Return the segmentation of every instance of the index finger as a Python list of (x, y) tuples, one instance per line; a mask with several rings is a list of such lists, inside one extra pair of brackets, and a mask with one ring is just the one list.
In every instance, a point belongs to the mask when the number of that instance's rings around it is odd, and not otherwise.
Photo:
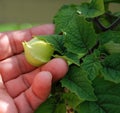
[(31, 29), (16, 31), (8, 32), (4, 33), (0, 33), (0, 60), (4, 59), (11, 56), (15, 54), (18, 54), (22, 52), (23, 51), (23, 47), (21, 42), (25, 41), (29, 41), (32, 37), (38, 35), (42, 35), (53, 34), (54, 32), (54, 25), (52, 24), (47, 24), (43, 25), (31, 28)]

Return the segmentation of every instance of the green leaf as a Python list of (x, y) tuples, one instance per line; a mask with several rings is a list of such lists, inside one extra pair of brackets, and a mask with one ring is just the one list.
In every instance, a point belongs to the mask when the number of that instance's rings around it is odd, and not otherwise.
[(65, 51), (63, 58), (65, 58), (68, 62), (68, 64), (76, 64), (74, 65), (80, 66), (79, 56), (78, 55), (67, 51), (66, 53)]
[(68, 64), (75, 64), (79, 66), (80, 65), (79, 60), (79, 56), (76, 54), (66, 51), (66, 48), (64, 46), (64, 36), (62, 35), (46, 35), (48, 36), (44, 35), (46, 36), (39, 36), (36, 38), (43, 40), (44, 40), (52, 44), (55, 50), (56, 51), (59, 53), (55, 53), (54, 57), (60, 57), (65, 59), (66, 61), (67, 59)]
[(66, 105), (67, 105), (73, 108), (77, 108), (75, 107), (77, 106), (85, 100), (83, 100), (81, 99), (73, 93), (69, 92), (68, 93), (64, 93), (62, 97), (65, 101)]
[[(120, 17), (120, 12), (114, 12), (114, 16), (119, 17)], [(120, 27), (120, 26), (119, 25), (119, 27)]]
[(96, 102), (92, 102), (88, 101), (81, 103), (77, 108), (78, 113), (120, 113), (120, 106), (119, 108), (120, 104), (120, 84), (116, 84), (108, 81), (106, 81), (102, 78), (99, 78), (95, 79), (93, 83), (93, 87), (95, 88), (95, 93), (98, 99)]
[(65, 31), (66, 32), (65, 39), (65, 46), (67, 49), (67, 50), (71, 52), (79, 55), (80, 56), (81, 54), (81, 57), (91, 49), (96, 43), (96, 41), (97, 37), (93, 27), (92, 23), (86, 21), (84, 17), (78, 16), (77, 16), (70, 22), (72, 23), (68, 25)]
[(55, 113), (54, 110), (55, 112), (56, 106), (56, 102), (55, 98), (51, 97), (50, 98), (46, 100), (43, 104), (41, 104), (35, 112), (36, 113)]
[(65, 103), (59, 103), (61, 104), (57, 104), (56, 108), (54, 113), (66, 113), (66, 107)]
[(84, 70), (88, 73), (88, 77), (90, 80), (94, 80), (96, 77), (100, 75), (100, 71), (102, 68), (102, 66), (99, 59), (99, 52), (96, 52), (92, 54), (87, 56), (83, 59), (83, 61), (82, 65), (81, 65)]
[(68, 89), (72, 92), (74, 93), (80, 98), (84, 100), (96, 101), (94, 100), (96, 100), (96, 96), (95, 96), (93, 87), (92, 87), (91, 83), (88, 79), (85, 71), (83, 71), (80, 67), (74, 66), (70, 66), (69, 71), (66, 77), (62, 79), (61, 84), (62, 82), (62, 86), (67, 88)]
[(81, 4), (79, 8), (78, 7), (78, 12), (88, 18), (91, 18), (99, 16), (103, 14), (104, 14), (105, 10), (104, 9), (104, 4), (103, 0), (91, 0), (91, 2), (90, 3), (86, 3), (86, 2)]
[(104, 49), (108, 52), (106, 53), (112, 54), (116, 53), (120, 53), (120, 43), (115, 43), (112, 41), (106, 43), (103, 45)]
[(99, 37), (100, 43), (101, 45), (106, 43), (110, 41), (112, 41), (116, 43), (120, 43), (120, 32), (118, 31), (114, 31), (108, 30), (110, 31), (103, 32), (98, 35)]
[(46, 100), (43, 104), (41, 104), (35, 112), (36, 113), (66, 113), (66, 108), (65, 104), (57, 101), (55, 97), (50, 97), (50, 98)]
[(66, 5), (62, 6), (55, 16), (54, 18), (55, 28), (55, 32), (59, 34), (60, 33), (64, 31), (65, 28), (66, 30), (66, 28), (70, 23), (71, 25), (71, 22), (77, 12), (76, 6), (74, 5)]
[(64, 44), (64, 39), (63, 35), (46, 35), (42, 36), (39, 36), (36, 38), (44, 40), (52, 44), (55, 50), (56, 51), (60, 53), (61, 54), (63, 54), (65, 50), (65, 48), (63, 44)]
[(107, 27), (106, 28), (110, 26), (111, 24), (108, 20), (108, 19), (104, 17), (100, 17), (102, 18), (99, 18), (99, 22), (103, 25), (105, 26), (103, 27)]
[(105, 79), (116, 83), (120, 83), (120, 54), (114, 54), (107, 56), (104, 60), (103, 64), (103, 68), (102, 72)]
[(96, 102), (91, 102), (87, 101), (85, 102), (84, 102), (77, 107), (76, 109), (77, 113), (108, 113), (104, 111)]

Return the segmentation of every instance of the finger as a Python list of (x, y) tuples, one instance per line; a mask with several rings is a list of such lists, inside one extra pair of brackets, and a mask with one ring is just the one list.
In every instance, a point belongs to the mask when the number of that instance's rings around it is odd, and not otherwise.
[(14, 98), (16, 97), (23, 92), (29, 88), (29, 86), (22, 76), (19, 76), (18, 78), (11, 80), (7, 82), (5, 82), (6, 89), (10, 96)]
[(29, 29), (32, 35), (32, 36), (41, 35), (53, 34), (54, 32), (54, 25), (52, 24), (45, 24), (47, 25), (43, 25), (31, 28), (32, 29)]
[(26, 80), (28, 84), (31, 85), (33, 81), (34, 77), (35, 74), (41, 71), (47, 71), (51, 73), (52, 75), (52, 79), (53, 77), (52, 81), (54, 82), (64, 77), (66, 74), (68, 70), (68, 66), (65, 60), (61, 58), (55, 58), (53, 59), (47, 63), (40, 67), (36, 69), (29, 73), (24, 74), (23, 76), (25, 80), (25, 82)]
[(51, 89), (52, 75), (48, 72), (40, 72), (40, 73), (36, 75), (38, 76), (36, 76), (32, 85), (32, 87), (31, 87), (23, 93), (14, 99), (16, 104), (19, 111), (19, 113), (33, 113), (33, 112), (40, 104), (46, 100), (49, 95)]
[[(33, 82), (32, 87), (31, 86), (34, 95), (40, 99), (41, 101), (36, 102), (39, 104), (35, 104), (32, 100), (32, 98), (29, 98), (29, 100), (33, 108), (36, 109), (39, 105), (40, 104), (46, 100), (49, 95), (51, 90), (52, 80), (52, 76), (50, 72), (44, 71), (40, 73), (35, 77), (35, 78)], [(29, 97), (29, 95), (29, 94), (31, 94), (26, 92), (27, 97)]]
[(27, 99), (26, 98), (25, 94), (23, 93), (21, 94), (17, 97), (14, 99), (15, 104), (18, 110), (18, 113), (34, 113), (33, 109), (32, 109), (30, 104), (29, 104)]
[(8, 58), (0, 62), (0, 73), (2, 76), (4, 82), (8, 81), (9, 80), (14, 79), (20, 75), (27, 72), (31, 71), (36, 67), (31, 66), (26, 60), (24, 55), (22, 54), (18, 54), (20, 55), (16, 55)]
[[(5, 82), (9, 80), (14, 79), (20, 75), (28, 72), (33, 70), (36, 67), (31, 66), (26, 60), (25, 56), (23, 54), (19, 54), (19, 55), (14, 56), (0, 62), (0, 72), (4, 81)], [(44, 70), (46, 71), (47, 70), (51, 72), (53, 76), (53, 80), (55, 81), (59, 79), (60, 78), (65, 75), (68, 69), (67, 63), (62, 59), (60, 58), (56, 58), (54, 61), (54, 59), (49, 62), (45, 65), (44, 64), (41, 68), (41, 70), (45, 71)]]
[(31, 87), (32, 84), (35, 77), (40, 71), (39, 69), (36, 69), (26, 74), (24, 74), (20, 76), (15, 79), (10, 80), (4, 83), (8, 92), (9, 93), (11, 97), (15, 98), (16, 97), (21, 93), (28, 89), (30, 87)]
[(5, 33), (1, 33), (0, 36), (0, 51), (1, 55), (0, 56), (0, 60), (1, 60), (7, 57), (11, 56), (15, 54), (17, 54), (23, 51), (23, 47), (21, 42), (25, 41), (29, 41), (32, 37), (33, 36), (38, 35), (42, 35), (53, 34), (54, 30), (54, 28), (53, 24), (45, 24), (47, 25), (43, 25), (29, 29), (26, 30), (16, 31)]
[(54, 82), (64, 77), (68, 70), (68, 66), (65, 60), (61, 58), (54, 58), (54, 59), (50, 61), (45, 65), (44, 64), (41, 68), (41, 71), (48, 71), (52, 74), (53, 78), (53, 82)]
[(9, 93), (12, 97), (16, 97), (17, 96), (24, 91), (29, 87), (30, 87), (33, 82), (34, 79), (37, 74), (42, 71), (49, 71), (52, 75), (53, 81), (56, 81), (62, 78), (63, 77), (64, 77), (68, 70), (68, 68), (67, 64), (63, 59), (59, 58), (54, 58), (56, 59), (53, 59), (49, 62), (41, 67), (34, 70), (28, 73), (24, 74), (20, 76), (15, 79), (13, 79), (9, 81), (5, 82), (5, 85)]

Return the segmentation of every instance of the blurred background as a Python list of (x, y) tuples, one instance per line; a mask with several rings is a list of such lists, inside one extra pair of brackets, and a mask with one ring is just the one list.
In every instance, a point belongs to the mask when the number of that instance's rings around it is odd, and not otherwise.
[[(0, 0), (0, 26), (4, 25), (9, 23), (9, 24), (13, 25), (15, 23), (19, 24), (26, 23), (29, 27), (29, 24), (27, 23), (38, 24), (51, 23), (53, 19), (53, 17), (56, 13), (59, 8), (64, 4), (72, 4), (70, 3), (76, 4), (80, 4), (81, 2), (90, 1), (88, 0)], [(113, 11), (119, 10), (120, 9), (118, 5), (114, 4), (112, 4), (111, 7)], [(1, 28), (0, 31), (2, 31)]]

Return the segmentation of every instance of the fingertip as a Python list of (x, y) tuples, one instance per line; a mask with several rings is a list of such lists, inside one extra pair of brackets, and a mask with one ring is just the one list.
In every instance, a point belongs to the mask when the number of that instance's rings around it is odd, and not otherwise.
[(41, 70), (44, 71), (48, 71), (52, 74), (53, 78), (53, 82), (54, 82), (64, 77), (68, 71), (68, 65), (66, 61), (64, 59), (60, 58), (55, 58), (53, 59), (46, 64), (41, 67)]

